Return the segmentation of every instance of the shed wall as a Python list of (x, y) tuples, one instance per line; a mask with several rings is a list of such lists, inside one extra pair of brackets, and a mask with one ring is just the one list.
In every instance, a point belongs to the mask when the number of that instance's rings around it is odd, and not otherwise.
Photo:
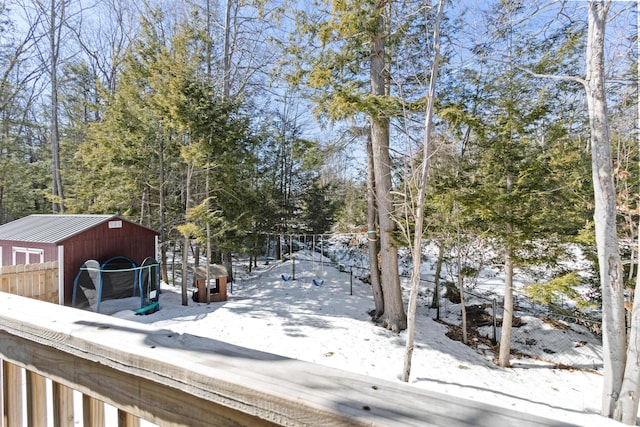
[(89, 259), (95, 259), (101, 263), (114, 256), (125, 256), (130, 258), (138, 265), (147, 257), (155, 257), (155, 236), (158, 234), (151, 230), (130, 222), (121, 220), (121, 228), (109, 228), (109, 221), (99, 225), (59, 243), (64, 249), (64, 269), (65, 305), (71, 305), (74, 278), (82, 264)]
[[(64, 282), (64, 305), (71, 305), (74, 278), (82, 264), (87, 260), (94, 259), (101, 263), (115, 256), (125, 256), (130, 258), (138, 265), (147, 257), (156, 257), (155, 239), (157, 235), (155, 231), (126, 220), (115, 217), (113, 219), (97, 225), (78, 234), (56, 243), (45, 243), (4, 240), (0, 240), (0, 266), (8, 266), (13, 264), (13, 248), (18, 247), (43, 251), (43, 262), (61, 261), (63, 266)], [(27, 253), (18, 256), (15, 264), (40, 263), (40, 256)], [(58, 260), (60, 245), (63, 249), (63, 260)], [(27, 263), (26, 256), (30, 256)]]
[[(18, 241), (4, 241), (0, 241), (0, 250), (1, 256), (0, 263), (0, 267), (13, 265), (13, 249), (17, 248), (38, 249), (43, 251), (44, 255), (42, 262), (47, 262), (56, 261), (58, 256), (57, 251), (57, 245), (54, 244)], [(30, 255), (29, 262), (25, 262), (26, 255), (23, 253), (17, 256), (16, 264), (20, 264), (41, 263), (40, 259)]]

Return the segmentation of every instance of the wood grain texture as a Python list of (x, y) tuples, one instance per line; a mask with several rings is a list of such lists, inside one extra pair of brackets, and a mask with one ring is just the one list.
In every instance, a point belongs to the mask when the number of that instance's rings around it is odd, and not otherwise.
[(53, 303), (57, 303), (59, 298), (58, 279), (58, 261), (36, 264), (26, 264), (0, 267), (0, 291), (11, 293)]
[(46, 379), (43, 377), (31, 371), (26, 370), (26, 391), (27, 413), (28, 427), (47, 427), (46, 399)]
[(140, 419), (137, 417), (122, 410), (118, 410), (118, 427), (140, 427)]
[(74, 416), (73, 393), (72, 389), (54, 381), (52, 384), (52, 404), (54, 427), (74, 427)]
[(6, 417), (5, 406), (5, 379), (3, 367), (4, 362), (0, 359), (0, 427), (5, 427), (7, 423)]
[(23, 410), (22, 393), (23, 391), (21, 370), (19, 366), (4, 360), (3, 365), (4, 403), (4, 425), (7, 427), (18, 427), (23, 425)]
[(105, 418), (104, 403), (92, 397), (84, 394), (82, 399), (83, 405), (83, 426), (100, 427), (105, 427)]
[(390, 426), (464, 426), (561, 426), (567, 424), (463, 399), (419, 389), (403, 383), (381, 380), (257, 351), (206, 338), (171, 332), (120, 319), (0, 293), (0, 357), (27, 368), (135, 416), (166, 426)]

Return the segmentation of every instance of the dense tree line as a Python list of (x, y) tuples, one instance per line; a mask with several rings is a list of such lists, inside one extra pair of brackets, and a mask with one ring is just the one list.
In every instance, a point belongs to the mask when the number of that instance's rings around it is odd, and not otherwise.
[[(218, 254), (247, 249), (247, 234), (300, 232), (319, 233), (329, 232), (341, 200), (328, 190), (343, 191), (348, 182), (324, 172), (324, 160), (331, 147), (305, 135), (308, 126), (299, 115), (307, 104), (274, 88), (267, 68), (274, 67), (276, 53), (268, 39), (279, 34), (275, 24), (282, 9), (259, 3), (229, 2), (229, 10), (219, 10), (213, 2), (165, 5), (144, 2), (137, 6), (120, 0), (100, 2), (85, 7), (64, 0), (47, 2), (3, 2), (2, 86), (3, 122), (0, 221), (4, 223), (33, 212), (112, 213), (123, 215), (160, 231), (166, 250), (181, 236), (180, 225), (191, 224), (187, 234), (196, 239), (206, 223), (213, 225)], [(186, 213), (206, 202), (206, 212)], [(17, 27), (30, 26), (24, 35)]]
[[(166, 268), (168, 253), (207, 250), (216, 261), (228, 262), (232, 253), (260, 254), (266, 235), (366, 231), (369, 235), (376, 322), (396, 332), (408, 327), (398, 270), (398, 248), (426, 238), (436, 241), (444, 258), (457, 267), (458, 287), (478, 266), (466, 256), (481, 237), (500, 255), (491, 260), (505, 271), (505, 312), (499, 364), (509, 366), (509, 339), (514, 275), (529, 265), (555, 265), (567, 242), (580, 243), (594, 262), (594, 301), (608, 310), (637, 281), (640, 161), (638, 142), (638, 33), (633, 2), (475, 1), (441, 2), (418, 0), (317, 0), (313, 2), (254, 0), (199, 0), (178, 2), (107, 0), (85, 3), (62, 0), (0, 1), (0, 224), (34, 212), (117, 213), (160, 231), (164, 280), (170, 280)], [(613, 296), (609, 291), (600, 239), (607, 233), (621, 240), (620, 280)], [(600, 16), (609, 30), (601, 64), (591, 37), (599, 27), (587, 18)], [(624, 330), (618, 305), (607, 321)], [(593, 140), (604, 113), (607, 134)], [(613, 216), (613, 232), (600, 229), (606, 215)], [(566, 270), (553, 283), (578, 282)], [(590, 101), (604, 96), (605, 109), (596, 111)], [(599, 93), (596, 70), (604, 75)], [(606, 192), (606, 210), (597, 196)], [(421, 258), (419, 243), (411, 255)]]

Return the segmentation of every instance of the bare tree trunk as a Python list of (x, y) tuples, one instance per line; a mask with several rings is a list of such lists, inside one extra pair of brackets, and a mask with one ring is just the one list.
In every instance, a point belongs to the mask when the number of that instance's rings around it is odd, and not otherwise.
[[(223, 40), (223, 82), (222, 93), (223, 101), (228, 101), (230, 96), (231, 80), (231, 57), (232, 53), (231, 38), (231, 17), (232, 7), (234, 0), (226, 0), (225, 11), (224, 42)], [(226, 269), (228, 274), (227, 279), (229, 282), (233, 282), (233, 271), (232, 252), (221, 253), (222, 262)], [(209, 297), (206, 298), (209, 302)], [(207, 197), (209, 196), (207, 192)]]
[(376, 216), (377, 218), (377, 212), (375, 196), (375, 183), (373, 153), (370, 130), (367, 139), (368, 178), (367, 185), (368, 219), (368, 231), (367, 235), (370, 266), (370, 277), (375, 306), (375, 311), (372, 316), (373, 320), (377, 322), (384, 313), (384, 305), (383, 292), (380, 279), (380, 271), (378, 263), (378, 240), (376, 231), (377, 225)]
[[(207, 34), (209, 38), (206, 43), (205, 49), (206, 63), (206, 67), (207, 77), (210, 78), (212, 77), (212, 62), (213, 58), (212, 51), (213, 53), (212, 30), (212, 13), (211, 0), (206, 0), (206, 22)], [(225, 32), (227, 30), (225, 27)]]
[(233, 256), (232, 252), (227, 252), (223, 254), (223, 264), (227, 271), (227, 279), (228, 283), (229, 283), (233, 282), (234, 278), (233, 271)]
[[(207, 241), (206, 246), (206, 301), (208, 304), (211, 302), (210, 281), (210, 275), (211, 253), (212, 252), (211, 245), (211, 227), (207, 216), (206, 223), (206, 237)], [(207, 155), (207, 165), (205, 169), (206, 176), (205, 179), (205, 187), (206, 207), (207, 215), (210, 209), (209, 202), (210, 184), (209, 167), (210, 157), (211, 156)]]
[(440, 320), (440, 316), (439, 307), (440, 309), (439, 298), (440, 298), (439, 291), (440, 286), (439, 283), (441, 275), (442, 268), (445, 248), (444, 243), (440, 242), (438, 245), (439, 250), (434, 279), (434, 293), (431, 305), (431, 308), (437, 308), (437, 319)]
[[(162, 279), (165, 283), (169, 283), (167, 263), (167, 249), (168, 239), (166, 229), (166, 209), (165, 192), (164, 194), (165, 186), (164, 163), (164, 141), (160, 141), (160, 144), (158, 154), (158, 196), (159, 204), (160, 226), (160, 253), (161, 275)], [(175, 272), (175, 269), (171, 270)]]
[(141, 225), (147, 224), (145, 216), (146, 213), (145, 208), (147, 191), (147, 187), (143, 188), (141, 196), (140, 207), (139, 224), (143, 224)]
[(508, 246), (505, 251), (505, 285), (504, 306), (501, 333), (498, 365), (502, 367), (510, 367), (510, 345), (512, 333), (513, 317), (513, 272), (512, 249)]
[(393, 207), (391, 188), (392, 188), (389, 164), (390, 160), (388, 150), (388, 126), (376, 124), (376, 120), (372, 120), (373, 141), (383, 139), (382, 146), (374, 147), (376, 187), (380, 232), (380, 242), (381, 246), (380, 255), (381, 281), (383, 290), (384, 306), (384, 312), (382, 320), (382, 324), (393, 331), (398, 332), (406, 328), (406, 316), (403, 305), (398, 269), (398, 251), (394, 236), (396, 229), (395, 223), (391, 218)]
[(604, 60), (605, 31), (607, 14), (610, 6), (610, 1), (589, 1), (588, 6), (589, 25), (586, 58), (586, 76), (585, 85), (591, 132), (592, 172), (594, 192), (594, 219), (597, 250), (601, 282), (603, 311), (602, 316), (603, 326), (604, 382), (602, 401), (602, 416), (613, 417), (617, 399), (621, 398), (620, 393), (625, 365), (626, 336), (625, 321), (623, 275), (618, 245), (616, 221), (616, 194), (613, 176), (613, 169), (606, 102)]
[[(504, 296), (504, 311), (501, 332), (499, 356), (498, 361), (498, 365), (502, 367), (510, 367), (510, 344), (512, 335), (513, 315), (513, 279), (514, 269), (513, 260), (514, 250), (512, 244), (508, 243), (504, 249), (505, 253), (505, 273)], [(509, 171), (506, 178), (506, 194), (511, 193), (513, 188), (513, 177)], [(511, 234), (513, 230), (511, 223), (507, 224), (507, 235)]]
[[(178, 245), (179, 241), (180, 240), (176, 239), (173, 245), (172, 256), (171, 263), (172, 269), (171, 267), (172, 275), (172, 284), (174, 284), (175, 286), (176, 280), (176, 254), (178, 251)], [(165, 249), (165, 253), (166, 255), (166, 251)]]
[[(614, 418), (619, 421), (628, 425), (636, 425), (639, 405), (640, 391), (640, 348), (636, 345), (629, 345), (627, 351), (625, 369), (621, 389), (620, 398), (616, 403)], [(636, 283), (633, 306), (631, 316), (631, 329), (630, 336), (633, 342), (638, 342), (640, 331), (640, 274), (636, 276)], [(637, 242), (640, 248), (640, 219), (638, 225), (638, 238)], [(638, 24), (640, 24), (640, 3), (638, 3)], [(640, 123), (640, 115), (638, 120)]]
[(57, 13), (56, 0), (51, 0), (50, 5), (50, 26), (49, 31), (50, 55), (51, 105), (51, 127), (50, 131), (52, 162), (52, 208), (53, 212), (64, 212), (64, 198), (61, 175), (59, 136), (58, 85), (57, 77), (59, 57), (61, 29), (64, 18), (65, 6), (64, 0), (60, 4), (60, 17)]
[(225, 21), (224, 44), (223, 48), (224, 52), (223, 63), (223, 98), (226, 100), (230, 92), (230, 82), (231, 62), (230, 51), (231, 23), (231, 7), (233, 0), (226, 0), (225, 17)]
[[(640, 393), (640, 348), (636, 345), (629, 345), (626, 354), (625, 368), (620, 393), (620, 398), (617, 400), (613, 418), (628, 425), (636, 425), (639, 405)], [(639, 219), (637, 240), (638, 246), (638, 273), (636, 276), (636, 282), (633, 305), (631, 316), (631, 325), (629, 342), (638, 343), (640, 339), (640, 228), (640, 221)], [(636, 11), (638, 36), (637, 41), (638, 52), (640, 52), (640, 2), (638, 2)], [(637, 123), (640, 130), (640, 90), (637, 91), (638, 102), (637, 106), (638, 110)], [(633, 255), (631, 259), (630, 271), (633, 272)], [(640, 82), (640, 67), (637, 71), (638, 75), (638, 82)], [(640, 138), (638, 141), (638, 152), (640, 152)]]
[[(464, 277), (460, 270), (458, 272), (458, 286), (460, 294), (460, 299), (462, 319), (462, 341), (465, 345), (468, 343), (467, 330), (467, 316), (465, 302)], [(461, 267), (461, 265), (458, 266)]]
[[(376, 196), (378, 211), (380, 232), (381, 282), (383, 290), (384, 313), (380, 323), (385, 327), (397, 333), (407, 327), (407, 321), (403, 303), (400, 281), (398, 271), (398, 251), (394, 236), (396, 225), (393, 219), (393, 203), (389, 141), (389, 119), (385, 112), (381, 111), (377, 116), (371, 115), (370, 120), (373, 153)], [(386, 96), (385, 33), (385, 23), (380, 10), (378, 34), (372, 36), (371, 45), (370, 76), (371, 80), (371, 91), (374, 96)], [(383, 1), (380, 7), (384, 7)]]
[(460, 299), (462, 319), (462, 341), (465, 345), (468, 343), (467, 330), (467, 317), (465, 300), (464, 277), (461, 246), (460, 237), (460, 230), (458, 229), (458, 242), (457, 265), (457, 277), (458, 287), (460, 295)]
[(182, 306), (188, 306), (188, 296), (187, 292), (188, 284), (188, 255), (190, 243), (189, 237), (185, 236), (183, 237), (182, 254), (182, 271), (181, 288)]
[[(212, 249), (211, 245), (212, 241), (211, 228), (208, 217), (210, 210), (210, 205), (209, 201), (210, 195), (210, 155), (207, 153), (207, 161), (205, 169), (205, 192), (207, 217), (206, 222), (206, 292), (206, 301), (208, 305), (211, 301), (210, 282), (210, 268), (212, 253)], [(229, 27), (229, 9), (231, 0), (227, 0), (225, 24), (224, 53), (225, 71), (223, 87), (223, 97), (228, 96), (228, 87), (227, 80), (228, 75), (226, 72), (228, 59)], [(206, 44), (206, 57), (207, 77), (212, 80), (213, 42), (211, 37)], [(212, 28), (211, 1), (207, 0), (206, 5), (206, 10), (207, 16), (206, 20), (207, 26), (207, 34), (211, 36)], [(213, 128), (209, 136), (210, 143), (213, 137)]]
[(404, 366), (402, 380), (408, 383), (410, 376), (412, 356), (414, 348), (415, 322), (417, 303), (417, 299), (419, 292), (421, 267), (422, 263), (422, 245), (424, 214), (431, 150), (432, 119), (435, 97), (435, 89), (438, 75), (440, 56), (439, 37), (440, 23), (444, 0), (440, 0), (434, 30), (434, 56), (430, 72), (425, 117), (425, 129), (424, 134), (422, 167), (417, 185), (418, 191), (418, 198), (415, 215), (415, 231), (413, 236), (411, 288), (408, 309), (407, 332)]
[[(161, 236), (160, 249), (160, 256), (161, 276), (161, 280), (166, 283), (169, 283), (168, 273), (167, 258), (167, 250), (166, 246), (167, 242), (163, 241)], [(173, 266), (173, 261), (172, 264)]]
[[(185, 235), (184, 238), (182, 258), (182, 281), (181, 285), (182, 303), (183, 306), (188, 306), (188, 301), (187, 291), (188, 283), (188, 254), (190, 243), (189, 236)], [(186, 191), (185, 206), (185, 219), (186, 219), (190, 206), (191, 192), (190, 188), (191, 184), (191, 177), (193, 170), (193, 164), (188, 161), (187, 168), (186, 186), (185, 193)]]

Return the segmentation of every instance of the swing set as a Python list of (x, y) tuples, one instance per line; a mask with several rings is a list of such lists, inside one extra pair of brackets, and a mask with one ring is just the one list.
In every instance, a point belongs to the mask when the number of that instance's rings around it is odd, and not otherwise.
[[(312, 284), (317, 287), (325, 286), (324, 251), (323, 245), (320, 246), (320, 253), (321, 257), (320, 261), (320, 275), (316, 275), (316, 259), (315, 255), (316, 249), (316, 236), (313, 234), (312, 241), (312, 268), (313, 274), (317, 276), (312, 279)], [(285, 282), (296, 280), (295, 273), (295, 258), (293, 255), (293, 236), (289, 235), (289, 251), (291, 264), (290, 272), (286, 273), (284, 270), (284, 251), (280, 249), (280, 264), (281, 272), (280, 279)], [(285, 236), (280, 236), (281, 247), (285, 241)]]

